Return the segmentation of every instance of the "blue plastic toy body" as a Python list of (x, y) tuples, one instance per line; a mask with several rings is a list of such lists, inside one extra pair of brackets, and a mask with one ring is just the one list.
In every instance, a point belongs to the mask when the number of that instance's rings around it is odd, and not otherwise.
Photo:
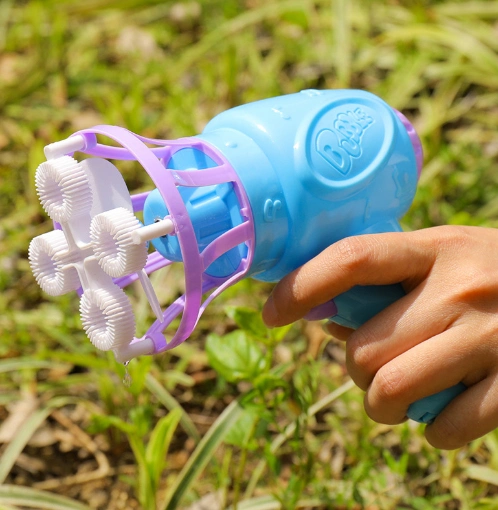
[[(392, 109), (375, 95), (361, 91), (310, 91), (269, 99), (237, 107), (222, 113), (213, 119), (199, 136), (220, 150), (236, 170), (243, 183), (251, 204), (256, 234), (256, 249), (250, 273), (255, 278), (266, 281), (277, 281), (336, 241), (351, 235), (400, 230), (398, 219), (408, 210), (417, 189), (417, 169), (413, 147), (405, 128)], [(213, 188), (184, 192), (189, 211), (211, 226), (203, 236), (200, 225), (198, 239), (202, 246), (213, 235), (219, 235), (234, 226), (240, 219), (232, 218), (230, 212), (230, 191)], [(180, 167), (208, 168), (214, 163), (192, 150), (186, 150), (173, 161)], [(159, 195), (155, 192), (146, 203), (144, 211), (146, 223), (167, 213)], [(155, 242), (156, 249), (168, 257), (178, 261), (182, 256), (173, 239), (167, 238)], [(216, 276), (229, 272), (233, 262), (213, 272)]]
[[(275, 282), (315, 256), (332, 243), (348, 236), (401, 230), (398, 220), (409, 208), (415, 195), (419, 173), (413, 141), (398, 114), (379, 98), (367, 92), (346, 90), (325, 91), (308, 90), (295, 94), (265, 100), (237, 107), (220, 114), (212, 120), (198, 137), (217, 148), (227, 159), (239, 175), (250, 201), (254, 222), (256, 243), (253, 261), (248, 274), (259, 280)], [(183, 197), (195, 228), (197, 240), (200, 247), (242, 222), (233, 191), (227, 183), (219, 186), (185, 190)], [(404, 294), (400, 285), (381, 287), (358, 287), (334, 299), (338, 312), (331, 320), (343, 325), (356, 328)], [(447, 403), (466, 387), (461, 384), (412, 405), (408, 414), (413, 419), (426, 423), (432, 421)], [(241, 245), (222, 256), (206, 271), (213, 276), (228, 276), (245, 256), (245, 246)], [(193, 148), (177, 153), (170, 168), (209, 168), (215, 164)], [(169, 214), (158, 192), (154, 192), (147, 199), (144, 210), (145, 223), (150, 223)], [(153, 240), (156, 250), (169, 259), (181, 261), (181, 251), (173, 236)]]
[[(402, 230), (397, 220), (409, 209), (415, 194), (422, 163), (421, 142), (407, 119), (376, 96), (360, 90), (307, 91), (261, 101), (231, 109), (215, 117), (200, 136), (175, 140), (156, 140), (140, 136), (118, 126), (94, 126), (44, 148), (47, 161), (38, 166), (35, 181), (40, 202), (57, 228), (30, 241), (29, 258), (35, 279), (47, 293), (56, 297), (79, 289), (82, 324), (91, 342), (100, 350), (112, 350), (119, 361), (125, 362), (136, 356), (159, 353), (174, 348), (190, 336), (205, 308), (225, 289), (245, 276), (274, 283), (334, 243), (349, 236)], [(355, 287), (312, 312), (313, 319), (326, 318), (355, 329), (405, 294), (401, 286), (397, 285)], [(176, 261), (183, 261), (186, 292), (163, 310), (148, 275)], [(136, 280), (141, 284), (156, 319), (141, 338), (137, 337), (132, 304), (122, 289)], [(412, 404), (407, 416), (421, 422), (430, 422), (465, 386), (461, 384)], [(109, 161), (135, 160), (147, 173), (157, 189), (131, 196), (119, 168)], [(118, 146), (101, 144), (96, 135), (111, 138)], [(78, 151), (94, 157), (79, 162), (72, 156)], [(166, 329), (181, 315), (175, 334)], [(145, 225), (136, 217), (142, 210)], [(156, 251), (148, 251), (151, 240)]]

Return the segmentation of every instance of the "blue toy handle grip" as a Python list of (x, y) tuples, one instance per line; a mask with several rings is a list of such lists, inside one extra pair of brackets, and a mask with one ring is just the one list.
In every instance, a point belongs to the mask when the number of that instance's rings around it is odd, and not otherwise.
[[(331, 320), (336, 323), (351, 328), (356, 329), (385, 308), (406, 294), (400, 284), (380, 286), (356, 286), (334, 299), (338, 312)], [(464, 391), (466, 387), (463, 383), (459, 383), (447, 389), (419, 400), (410, 405), (407, 415), (410, 419), (422, 423), (432, 423), (437, 416), (453, 399)]]

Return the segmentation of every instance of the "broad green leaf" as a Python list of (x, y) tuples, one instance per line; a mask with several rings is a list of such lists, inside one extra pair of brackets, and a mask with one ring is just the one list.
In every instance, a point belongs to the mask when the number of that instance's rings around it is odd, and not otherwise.
[(258, 407), (251, 407), (245, 408), (243, 412), (237, 421), (228, 432), (225, 437), (225, 443), (233, 445), (242, 448), (248, 448), (250, 440), (254, 434), (256, 424), (260, 417)]
[(234, 320), (237, 325), (243, 330), (259, 339), (263, 339), (267, 337), (269, 331), (264, 323), (260, 312), (250, 308), (237, 306), (239, 307), (226, 307), (227, 315)]
[(235, 321), (239, 328), (266, 344), (273, 344), (281, 342), (288, 332), (293, 326), (293, 324), (281, 327), (271, 329), (267, 328), (262, 319), (261, 312), (247, 307), (239, 306), (231, 306), (225, 308), (227, 315)]
[(255, 341), (243, 331), (237, 330), (221, 337), (215, 334), (209, 335), (206, 344), (206, 350), (209, 362), (214, 369), (223, 377), (230, 382), (234, 382), (244, 380), (251, 381), (256, 378), (265, 366), (265, 362), (263, 353)]
[(273, 328), (274, 329), (269, 330), (270, 337), (272, 341), (273, 344), (278, 343), (282, 341), (288, 333), (294, 326), (294, 324), (290, 324), (285, 326)]

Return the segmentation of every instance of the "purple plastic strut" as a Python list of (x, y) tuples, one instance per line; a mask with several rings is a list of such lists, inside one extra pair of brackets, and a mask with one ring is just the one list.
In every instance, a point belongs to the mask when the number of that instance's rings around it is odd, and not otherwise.
[(411, 123), (402, 113), (395, 109), (393, 109), (397, 116), (400, 120), (405, 128), (407, 132), (413, 147), (415, 154), (416, 163), (417, 167), (417, 175), (419, 179), (420, 177), (423, 165), (423, 150), (422, 146), (421, 141), (416, 131)]
[[(170, 213), (178, 239), (183, 259), (185, 276), (185, 294), (168, 307), (164, 313), (162, 321), (155, 321), (142, 338), (135, 338), (132, 343), (148, 338), (153, 341), (156, 353), (172, 348), (187, 339), (195, 327), (199, 318), (208, 304), (226, 288), (244, 277), (251, 265), (254, 249), (254, 224), (249, 201), (241, 182), (233, 168), (219, 151), (202, 140), (194, 138), (185, 138), (174, 141), (152, 139), (139, 136), (123, 128), (115, 126), (101, 125), (74, 133), (85, 136), (87, 144), (81, 152), (110, 159), (127, 160), (137, 160), (147, 172), (161, 195)], [(198, 248), (194, 230), (185, 205), (177, 188), (178, 185), (194, 187), (218, 184), (231, 182), (240, 205), (241, 213), (244, 222), (212, 242), (200, 254)], [(230, 277), (217, 279), (210, 277), (203, 272), (212, 260), (243, 242), (248, 245), (248, 255)], [(201, 170), (175, 170), (166, 168), (173, 154), (185, 148), (193, 148), (204, 153), (216, 163), (217, 167)], [(163, 332), (183, 310), (183, 315), (178, 329), (170, 342), (166, 342)], [(146, 266), (146, 272), (167, 265), (171, 262), (151, 255)], [(111, 147), (96, 143), (96, 134), (106, 136), (119, 143), (123, 148)], [(144, 193), (134, 197), (133, 205), (138, 211), (143, 205)], [(122, 287), (135, 279), (133, 274), (116, 281)], [(218, 287), (202, 304), (202, 295), (216, 286)], [(149, 148), (146, 144), (159, 145), (159, 148)]]

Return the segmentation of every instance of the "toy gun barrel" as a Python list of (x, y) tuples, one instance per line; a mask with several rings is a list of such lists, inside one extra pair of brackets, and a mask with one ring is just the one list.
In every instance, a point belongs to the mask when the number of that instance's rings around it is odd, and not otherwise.
[[(256, 102), (231, 109), (214, 118), (200, 136), (173, 141), (148, 139), (114, 126), (95, 126), (45, 148), (48, 160), (37, 169), (37, 189), (43, 206), (57, 229), (32, 240), (29, 258), (36, 278), (44, 290), (55, 296), (76, 289), (82, 294), (80, 309), (85, 332), (99, 349), (112, 350), (120, 361), (173, 348), (188, 338), (205, 308), (222, 291), (243, 277), (251, 276), (264, 281), (277, 281), (336, 241), (347, 236), (401, 230), (397, 220), (407, 211), (414, 197), (422, 162), (421, 143), (408, 120), (377, 97), (364, 91), (339, 90), (329, 91), (306, 90), (300, 93)], [(354, 288), (334, 300), (334, 321), (356, 328), (402, 295), (400, 286)], [(185, 274), (185, 294), (163, 311), (148, 275), (174, 262), (183, 262)], [(134, 281), (140, 282), (157, 319), (142, 338), (136, 338), (133, 310), (122, 288)], [(149, 175), (156, 189), (131, 197), (119, 171), (109, 160), (137, 160)], [(419, 421), (430, 421), (457, 392), (452, 389), (410, 406), (410, 417)], [(167, 341), (166, 329), (181, 315), (180, 325)], [(120, 146), (112, 147), (97, 142), (96, 135), (108, 137)], [(95, 157), (78, 162), (71, 156), (76, 150)], [(144, 226), (135, 215), (143, 210)], [(156, 251), (149, 253), (149, 240)]]

